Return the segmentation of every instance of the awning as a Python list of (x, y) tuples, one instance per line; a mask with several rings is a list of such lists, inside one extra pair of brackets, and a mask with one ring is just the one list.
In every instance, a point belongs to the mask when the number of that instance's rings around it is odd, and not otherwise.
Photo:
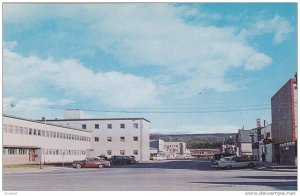
[(4, 148), (20, 148), (35, 149), (39, 149), (42, 147), (34, 146), (28, 146), (14, 145), (3, 145)]

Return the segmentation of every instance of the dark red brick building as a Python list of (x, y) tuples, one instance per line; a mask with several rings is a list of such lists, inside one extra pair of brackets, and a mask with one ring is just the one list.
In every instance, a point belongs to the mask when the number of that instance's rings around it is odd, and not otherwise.
[(297, 156), (297, 95), (296, 78), (292, 78), (271, 98), (272, 118), (272, 127), (271, 131), (272, 135), (272, 141), (274, 145), (273, 156), (274, 158), (279, 152), (281, 159), (281, 164), (295, 164)]

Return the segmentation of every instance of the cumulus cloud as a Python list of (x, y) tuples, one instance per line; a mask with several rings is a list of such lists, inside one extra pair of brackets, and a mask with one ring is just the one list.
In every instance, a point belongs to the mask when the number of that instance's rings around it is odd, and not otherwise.
[[(20, 96), (32, 96), (38, 94), (42, 88), (46, 85), (52, 86), (57, 89), (62, 91), (67, 96), (72, 96), (77, 98), (84, 97), (99, 103), (106, 104), (110, 106), (115, 106), (128, 107), (139, 106), (143, 104), (149, 104), (156, 103), (156, 98), (157, 92), (155, 84), (150, 80), (130, 74), (125, 74), (117, 72), (94, 72), (86, 67), (75, 59), (67, 59), (60, 61), (56, 61), (50, 58), (48, 59), (41, 59), (37, 57), (31, 56), (26, 57), (16, 53), (6, 48), (3, 52), (3, 84), (5, 87), (5, 94), (18, 94)], [(62, 100), (62, 103), (66, 103), (66, 100)]]
[[(176, 6), (162, 3), (158, 4), (151, 3), (133, 4), (63, 4), (59, 5), (51, 4), (5, 4), (3, 14), (4, 23), (30, 25), (56, 19), (62, 21), (60, 25), (67, 25), (70, 31), (81, 30), (81, 39), (86, 45), (97, 48), (112, 56), (123, 66), (139, 67), (153, 65), (160, 68), (161, 72), (160, 77), (169, 78), (162, 83), (157, 80), (139, 76), (128, 73), (122, 73), (114, 71), (108, 72), (94, 72), (74, 58), (69, 58), (59, 61), (48, 59), (42, 59), (31, 55), (26, 57), (8, 50), (4, 54), (4, 64), (6, 64), (4, 82), (17, 88), (24, 85), (27, 92), (42, 88), (41, 84), (46, 82), (59, 89), (67, 95), (89, 97), (104, 104), (126, 106), (139, 106), (160, 102), (156, 97), (172, 94), (173, 96), (186, 97), (190, 96), (193, 92), (205, 89), (212, 89), (218, 92), (237, 90), (236, 84), (226, 81), (226, 74), (233, 69), (241, 68), (247, 71), (261, 70), (272, 63), (272, 58), (247, 43), (247, 36), (241, 36), (236, 27), (219, 27), (200, 23), (192, 24), (186, 22), (186, 18), (191, 17), (209, 18), (217, 21), (221, 16), (217, 14), (210, 14), (200, 9), (196, 9), (186, 6)], [(282, 42), (289, 31), (289, 25), (282, 17), (276, 16), (271, 22), (262, 20), (246, 32), (259, 32), (264, 28), (264, 32), (275, 32), (274, 42)], [(89, 50), (88, 55), (95, 56), (94, 50)], [(64, 31), (65, 37), (68, 35), (68, 31)]]
[(269, 34), (273, 34), (273, 43), (275, 44), (279, 44), (281, 43), (288, 38), (288, 36), (293, 30), (292, 26), (289, 21), (282, 17), (278, 15), (276, 15), (272, 18), (266, 18), (265, 16), (259, 15), (255, 20), (255, 22), (248, 27), (245, 28), (241, 33), (242, 36), (251, 37), (259, 35)]

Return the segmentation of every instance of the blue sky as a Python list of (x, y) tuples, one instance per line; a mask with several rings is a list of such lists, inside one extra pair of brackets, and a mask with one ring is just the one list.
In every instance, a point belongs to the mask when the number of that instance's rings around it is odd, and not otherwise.
[(39, 119), (44, 116), (48, 118), (62, 118), (64, 109), (83, 109), (87, 118), (128, 117), (143, 117), (151, 121), (152, 132), (171, 133), (198, 133), (237, 132), (238, 127), (255, 128), (257, 118), (271, 122), (270, 98), (297, 72), (297, 4), (291, 3), (145, 3), (51, 4), (15, 4), (4, 3), (3, 8), (3, 113), (26, 118)]

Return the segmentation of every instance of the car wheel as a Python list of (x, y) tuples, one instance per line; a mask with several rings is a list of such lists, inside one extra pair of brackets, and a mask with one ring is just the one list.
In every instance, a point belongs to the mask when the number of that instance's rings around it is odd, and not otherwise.
[(248, 166), (249, 168), (253, 168), (254, 166), (253, 162), (252, 164), (251, 162)]
[(233, 167), (229, 165), (224, 168), (228, 169), (231, 169)]
[(104, 165), (100, 164), (97, 166), (100, 168), (104, 168)]
[(79, 169), (81, 168), (81, 165), (80, 164), (76, 164), (76, 168)]

